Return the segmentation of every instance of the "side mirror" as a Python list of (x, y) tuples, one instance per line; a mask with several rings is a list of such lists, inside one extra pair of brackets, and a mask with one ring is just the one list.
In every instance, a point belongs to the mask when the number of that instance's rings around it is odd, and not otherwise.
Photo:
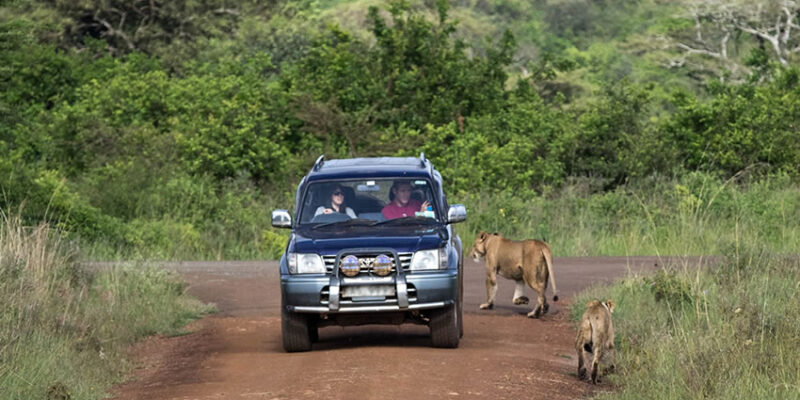
[(272, 226), (279, 228), (291, 228), (292, 223), (291, 216), (287, 210), (281, 209), (277, 209), (272, 211)]
[(455, 204), (450, 206), (448, 211), (447, 218), (447, 223), (456, 223), (465, 221), (466, 217), (466, 209), (464, 205), (460, 204)]

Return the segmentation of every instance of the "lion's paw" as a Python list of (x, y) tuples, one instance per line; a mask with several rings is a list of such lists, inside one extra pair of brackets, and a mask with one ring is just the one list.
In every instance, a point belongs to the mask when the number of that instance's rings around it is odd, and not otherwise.
[(541, 315), (540, 309), (538, 306), (536, 309), (532, 311), (527, 314), (527, 317), (532, 318), (539, 318), (540, 314)]
[(525, 296), (523, 296), (513, 299), (513, 304), (517, 305), (528, 304), (529, 302), (529, 298)]

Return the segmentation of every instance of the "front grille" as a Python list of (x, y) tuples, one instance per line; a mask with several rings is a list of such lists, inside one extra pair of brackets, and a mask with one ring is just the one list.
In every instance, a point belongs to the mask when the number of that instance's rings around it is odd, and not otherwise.
[[(374, 275), (371, 269), (369, 266), (378, 254), (367, 254), (363, 255), (357, 255), (361, 264), (361, 273), (356, 276), (370, 275)], [(412, 257), (412, 253), (398, 253), (399, 260), (403, 271), (409, 271), (411, 259)], [(335, 267), (336, 255), (324, 255), (323, 259), (328, 273), (332, 273)], [(391, 273), (395, 273), (395, 259), (390, 255), (393, 264)]]

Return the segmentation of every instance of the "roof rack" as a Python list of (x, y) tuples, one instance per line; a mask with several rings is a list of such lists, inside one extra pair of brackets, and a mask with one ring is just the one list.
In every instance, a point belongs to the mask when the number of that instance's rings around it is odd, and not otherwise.
[(324, 155), (320, 155), (315, 162), (313, 167), (312, 170), (313, 171), (319, 171), (321, 168), (324, 162)]

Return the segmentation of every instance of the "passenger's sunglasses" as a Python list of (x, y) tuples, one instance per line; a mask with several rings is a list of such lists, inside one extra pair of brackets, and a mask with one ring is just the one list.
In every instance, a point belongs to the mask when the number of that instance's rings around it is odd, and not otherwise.
[(339, 191), (336, 191), (331, 194), (337, 196), (343, 195), (343, 192)]

